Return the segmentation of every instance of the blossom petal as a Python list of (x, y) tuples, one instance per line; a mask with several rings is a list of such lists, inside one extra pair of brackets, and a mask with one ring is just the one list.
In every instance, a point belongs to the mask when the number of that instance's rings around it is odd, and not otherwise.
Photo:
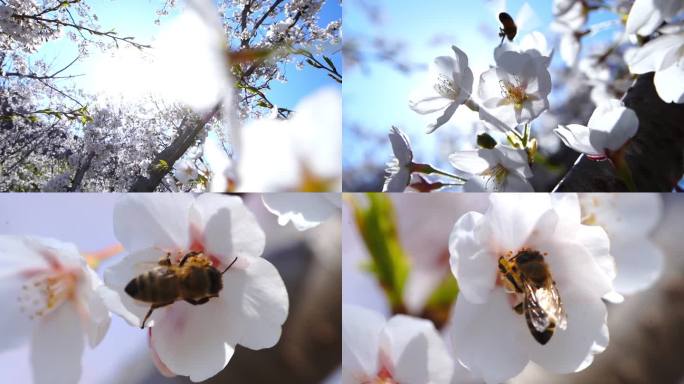
[(593, 143), (590, 141), (591, 129), (585, 126), (577, 124), (572, 124), (565, 126), (559, 125), (557, 129), (554, 129), (554, 132), (563, 142), (567, 146), (578, 152), (587, 154), (593, 156), (601, 156), (605, 155), (605, 143)]
[(449, 155), (449, 161), (454, 167), (460, 171), (470, 174), (479, 175), (496, 163), (493, 155), (491, 155), (491, 150), (463, 150)]
[(667, 103), (684, 103), (684, 87), (680, 86), (684, 83), (684, 58), (680, 58), (682, 59), (666, 68), (656, 71), (654, 78), (654, 84), (660, 98)]
[(437, 120), (433, 123), (428, 124), (426, 129), (426, 133), (431, 133), (449, 121), (455, 112), (459, 105), (458, 103), (453, 102), (445, 109), (443, 114), (437, 118)]
[[(240, 197), (214, 194), (202, 194), (196, 199), (191, 211), (191, 227), (196, 226), (203, 235), (205, 250), (211, 255), (219, 258), (223, 265), (229, 265), (236, 257), (240, 258), (259, 257), (263, 252), (265, 245), (265, 235), (253, 214), (245, 205)], [(195, 216), (195, 212), (200, 216)]]
[(541, 194), (533, 194), (518, 193), (514, 194), (490, 194), (490, 206), (486, 214), (489, 220), (485, 223), (490, 237), (495, 244), (490, 245), (502, 252), (520, 249), (526, 242), (534, 230), (538, 228), (538, 224), (543, 217), (551, 208), (551, 203), (549, 195)]
[(548, 343), (543, 346), (538, 343), (531, 337), (525, 340), (530, 354), (530, 359), (546, 369), (556, 373), (569, 373), (578, 371), (581, 367), (586, 367), (585, 361), (586, 357), (594, 352), (593, 348), (596, 341), (602, 339), (602, 335), (606, 321), (606, 310), (605, 305), (600, 298), (580, 290), (571, 290), (563, 291), (559, 290), (567, 316), (567, 326), (565, 330), (557, 328)]
[(223, 276), (224, 287), (219, 296), (221, 302), (223, 302), (229, 313), (240, 313), (239, 324), (227, 325), (240, 329), (239, 338), (235, 341), (244, 346), (254, 350), (273, 347), (278, 341), (281, 334), (281, 326), (287, 317), (289, 305), (289, 299), (282, 279), (276, 268), (267, 260), (260, 258), (250, 258), (246, 269), (231, 268)]
[[(17, 347), (28, 340), (31, 333), (33, 322), (29, 321), (29, 315), (23, 312), (17, 302), (17, 298), (21, 296), (22, 286), (25, 280), (18, 275), (2, 275), (0, 279), (0, 308), (3, 308), (0, 318), (0, 329), (3, 329), (3, 335), (0, 339), (0, 351), (2, 351)], [(6, 331), (11, 329), (11, 332)]]
[(399, 161), (399, 165), (402, 166), (409, 164), (413, 159), (413, 155), (410, 142), (408, 138), (402, 131), (395, 127), (392, 127), (388, 136), (392, 147), (395, 158)]
[[(603, 145), (599, 149), (606, 148), (612, 150), (616, 150), (622, 147), (628, 139), (634, 136), (638, 130), (639, 122), (635, 112), (631, 109), (626, 107), (618, 100), (613, 99), (600, 104), (593, 113), (588, 123), (588, 127), (591, 129), (590, 136), (590, 140), (595, 148), (599, 144)], [(608, 135), (606, 137), (605, 131)]]
[(240, 336), (239, 330), (226, 320), (223, 326), (218, 326), (217, 319), (227, 319), (226, 310), (222, 301), (213, 299), (204, 304), (195, 306), (182, 301), (176, 302), (169, 308), (161, 309), (164, 315), (150, 331), (150, 342), (162, 362), (175, 374), (189, 376), (192, 381), (196, 382), (205, 380), (221, 371), (227, 364), (233, 355), (235, 346)]
[(459, 218), (455, 224), (449, 239), (450, 263), (453, 274), (459, 283), (460, 291), (470, 302), (479, 303), (486, 301), (496, 282), (497, 261), (495, 255), (491, 254), (487, 249), (483, 249), (477, 230), (484, 216), (477, 212), (468, 212)]
[(378, 356), (381, 333), (385, 324), (385, 320), (377, 313), (364, 308), (350, 305), (344, 305), (342, 313), (342, 337), (343, 343), (342, 347), (343, 383), (358, 383), (366, 377), (358, 377), (363, 375), (368, 376), (375, 375), (378, 370)]
[(616, 279), (613, 283), (616, 291), (625, 294), (632, 294), (642, 290), (652, 285), (662, 274), (664, 266), (664, 257), (660, 249), (647, 239), (643, 238), (635, 241), (628, 239), (621, 241), (616, 241), (614, 238), (611, 244), (611, 251), (615, 258), (617, 273)]
[(451, 330), (452, 347), (456, 358), (477, 377), (482, 377), (487, 384), (500, 383), (519, 374), (528, 363), (528, 357), (522, 348), (525, 337), (530, 337), (523, 318), (514, 312), (503, 289), (498, 289), (493, 291), (488, 302), (483, 304), (475, 304), (470, 302), (459, 293), (453, 312), (453, 318)]
[(383, 186), (383, 192), (403, 192), (409, 184), (411, 176), (411, 173), (409, 169), (405, 167), (400, 167), (397, 172), (391, 174), (387, 177)]
[(396, 315), (388, 321), (381, 338), (381, 349), (388, 349), (395, 363), (394, 370), (394, 378), (401, 383), (422, 383), (445, 384), (449, 383), (454, 367), (445, 346), (433, 324), (429, 321), (402, 315)]
[(682, 36), (678, 34), (671, 35), (664, 35), (650, 41), (643, 46), (635, 50), (625, 58), (631, 72), (635, 74), (640, 74), (661, 70), (661, 64), (665, 58), (670, 52), (675, 51), (682, 45)]
[(190, 194), (151, 194), (144, 194), (126, 195), (119, 200), (114, 209), (114, 231), (117, 238), (127, 250), (137, 250), (155, 246), (170, 250), (186, 248), (189, 244), (189, 233), (187, 213), (194, 200)]
[(68, 384), (77, 383), (81, 375), (81, 361), (84, 345), (83, 332), (77, 310), (70, 301), (65, 303), (39, 320), (34, 329), (31, 344), (31, 360), (34, 384)]
[(86, 320), (87, 318), (86, 328), (89, 345), (92, 349), (101, 342), (109, 328), (111, 321), (110, 313), (105, 304), (101, 296), (97, 294), (97, 289), (103, 285), (96, 273), (89, 268), (87, 270), (88, 276), (86, 277), (87, 281), (81, 287), (80, 297), (84, 297), (83, 309), (86, 313)]
[(301, 231), (315, 227), (339, 211), (339, 207), (331, 202), (331, 199), (339, 198), (339, 194), (332, 193), (326, 194), (308, 194), (286, 193), (281, 193), (277, 194), (263, 194), (262, 199), (265, 206), (270, 212), (278, 216), (278, 224), (285, 225), (291, 221), (296, 228)]

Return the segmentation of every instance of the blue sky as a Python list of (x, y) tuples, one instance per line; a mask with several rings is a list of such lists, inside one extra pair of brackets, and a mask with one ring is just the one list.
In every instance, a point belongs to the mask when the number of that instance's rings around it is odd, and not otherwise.
[[(493, 10), (490, 4), (496, 2), (441, 0), (419, 2), (376, 0), (371, 3), (382, 8), (382, 23), (371, 23), (361, 10), (357, 1), (349, 1), (344, 8), (344, 38), (357, 38), (377, 36), (406, 43), (406, 49), (404, 53), (410, 62), (424, 64), (426, 68), (406, 74), (400, 73), (385, 63), (377, 62), (367, 63), (367, 71), (356, 68), (347, 72), (343, 88), (344, 106), (344, 167), (356, 167), (364, 164), (379, 168), (393, 156), (386, 135), (392, 125), (399, 127), (408, 135), (414, 148), (415, 160), (422, 162), (430, 162), (447, 170), (452, 167), (445, 161), (448, 154), (462, 147), (473, 147), (475, 138), (473, 134), (471, 142), (456, 142), (452, 133), (464, 128), (458, 121), (476, 118), (476, 114), (463, 107), (459, 108), (456, 117), (432, 134), (426, 135), (423, 130), (431, 118), (419, 115), (408, 108), (409, 95), (426, 79), (427, 65), (437, 56), (452, 55), (450, 45), (456, 45), (467, 54), (475, 76), (475, 89), (480, 73), (493, 63), (493, 49), (499, 44), (498, 29), (500, 25), (497, 16), (502, 9)], [(550, 0), (530, 0), (526, 1), (537, 15), (529, 22), (519, 22), (518, 38), (535, 29), (545, 34), (550, 44), (554, 44), (555, 40), (548, 27), (552, 19)], [(515, 18), (525, 0), (509, 0), (503, 8)], [(589, 21), (589, 25), (616, 16), (608, 12), (596, 12)], [(365, 131), (361, 139), (352, 134), (352, 127), (355, 123)], [(612, 33), (606, 30), (594, 39), (604, 39)], [(555, 55), (553, 65), (559, 65), (559, 56)]]
[[(149, 43), (161, 28), (153, 23), (158, 17), (155, 12), (161, 7), (162, 1), (156, 0), (88, 0), (87, 2), (98, 17), (102, 30), (115, 29), (120, 36), (134, 36), (138, 42)], [(288, 83), (284, 84), (273, 82), (272, 89), (267, 96), (276, 104), (283, 107), (294, 108), (300, 99), (314, 90), (324, 86), (338, 86), (335, 82), (326, 76), (325, 72), (307, 66), (304, 70), (300, 71), (295, 68), (293, 64), (288, 64), (286, 70), (289, 77)], [(52, 68), (58, 69), (66, 65), (77, 56), (77, 47), (66, 36), (60, 39), (46, 43), (36, 55), (41, 57), (49, 62), (53, 62)], [(320, 13), (320, 25), (325, 26), (329, 22), (340, 18), (342, 12), (338, 1), (328, 0)], [(99, 56), (99, 52), (93, 51), (92, 57), (76, 64), (69, 69), (68, 74), (79, 74), (90, 71), (95, 57)], [(332, 51), (328, 53), (340, 72), (342, 68), (341, 53)], [(182, 1), (179, 1), (179, 6), (173, 9), (169, 16), (161, 17), (161, 24), (177, 15), (182, 6)], [(77, 85), (87, 89), (91, 89), (91, 85), (87, 77), (75, 79)]]

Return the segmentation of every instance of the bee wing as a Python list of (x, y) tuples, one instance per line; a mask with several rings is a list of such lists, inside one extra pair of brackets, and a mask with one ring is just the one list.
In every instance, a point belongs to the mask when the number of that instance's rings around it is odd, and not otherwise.
[(562, 329), (566, 328), (566, 315), (558, 292), (554, 282), (552, 282), (546, 286), (542, 287), (534, 287), (529, 282), (525, 282), (523, 290), (524, 292), (524, 309), (529, 321), (536, 331), (542, 332), (548, 329), (552, 323)]
[(159, 262), (155, 261), (146, 261), (148, 262), (143, 262), (137, 263), (134, 267), (134, 271), (136, 276), (140, 274), (142, 274), (160, 266)]

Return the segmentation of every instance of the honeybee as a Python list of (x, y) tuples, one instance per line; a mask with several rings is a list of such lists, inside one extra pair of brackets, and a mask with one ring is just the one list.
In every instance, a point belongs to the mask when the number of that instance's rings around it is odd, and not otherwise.
[(508, 292), (523, 294), (523, 301), (513, 308), (519, 314), (524, 314), (529, 330), (536, 341), (544, 345), (550, 340), (556, 328), (565, 329), (567, 325), (567, 317), (557, 288), (542, 254), (538, 251), (523, 249), (511, 258), (499, 257), (498, 264), (504, 286)]
[(504, 28), (500, 28), (499, 37), (501, 37), (501, 45), (503, 42), (505, 36), (511, 42), (517, 33), (517, 27), (513, 19), (509, 14), (505, 12), (500, 12), (498, 17)]
[(179, 299), (194, 305), (199, 305), (208, 302), (210, 298), (217, 297), (222, 289), (222, 275), (237, 261), (237, 257), (221, 272), (211, 264), (210, 260), (201, 252), (190, 252), (183, 257), (178, 265), (173, 265), (170, 258), (171, 254), (167, 253), (166, 258), (159, 261), (157, 266), (133, 278), (125, 287), (125, 292), (133, 299), (152, 304), (141, 325), (142, 330), (153, 310), (172, 304)]

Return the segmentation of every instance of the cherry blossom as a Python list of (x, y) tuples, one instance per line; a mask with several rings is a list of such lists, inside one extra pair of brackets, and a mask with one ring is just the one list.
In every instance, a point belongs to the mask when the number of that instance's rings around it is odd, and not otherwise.
[(187, 184), (198, 177), (198, 173), (195, 167), (188, 161), (182, 160), (174, 164), (174, 176), (183, 184)]
[(114, 208), (114, 228), (116, 236), (129, 253), (125, 258), (105, 271), (105, 286), (101, 291), (108, 307), (135, 327), (140, 327), (151, 305), (135, 300), (124, 291), (130, 281), (141, 273), (159, 265), (159, 261), (168, 258), (174, 265), (191, 252), (200, 253), (198, 257), (222, 272), (222, 288), (215, 297), (202, 304), (194, 305), (181, 300), (154, 310), (143, 326), (148, 327), (150, 347), (153, 359), (162, 372), (188, 376), (194, 381), (201, 381), (215, 375), (228, 364), (238, 344), (251, 349), (269, 348), (276, 344), (281, 335), (281, 326), (288, 314), (288, 297), (282, 279), (273, 265), (260, 257), (264, 247), (265, 237), (255, 218), (239, 197), (207, 194), (194, 198), (188, 194), (144, 195), (124, 196)]
[(679, 0), (635, 0), (629, 13), (625, 27), (625, 31), (629, 34), (637, 34), (645, 36), (652, 34), (665, 21), (669, 21), (680, 12), (684, 10), (684, 4)]
[(430, 80), (427, 88), (418, 90), (409, 102), (409, 108), (420, 114), (429, 114), (442, 111), (442, 115), (427, 126), (426, 133), (431, 133), (444, 124), (453, 116), (457, 108), (471, 96), (473, 81), (473, 74), (468, 65), (468, 56), (456, 46), (451, 46), (455, 57), (443, 56), (436, 57), (430, 69)]
[(31, 361), (34, 383), (77, 383), (81, 374), (81, 360), (86, 340), (91, 348), (98, 345), (108, 330), (110, 322), (110, 314), (96, 291), (102, 284), (98, 277), (89, 267), (74, 245), (49, 238), (2, 235), (0, 239), (0, 303), (3, 309), (0, 325), (4, 331), (0, 346), (0, 350), (17, 347), (30, 338)]
[(527, 123), (534, 119), (547, 109), (549, 105), (547, 98), (551, 90), (551, 81), (547, 66), (547, 58), (542, 55), (507, 51), (500, 54), (497, 58), (498, 67), (489, 69), (481, 75), (478, 90), (479, 98), (483, 101), (480, 110), (480, 116), (484, 121), (489, 118), (483, 114), (490, 114), (511, 128)]
[(655, 72), (654, 79), (654, 83), (657, 93), (663, 101), (670, 103), (684, 103), (684, 87), (680, 84), (684, 84), (684, 32), (670, 33), (664, 34), (650, 41), (643, 46), (634, 50), (624, 56), (629, 66), (630, 71), (635, 74), (641, 74), (651, 72)]
[(608, 157), (614, 152), (622, 148), (630, 138), (636, 134), (639, 126), (639, 122), (636, 114), (632, 109), (625, 107), (619, 100), (611, 99), (597, 106), (589, 120), (587, 126), (572, 124), (565, 126), (561, 125), (554, 131), (566, 145), (575, 150), (597, 159), (602, 159)]
[(448, 353), (443, 341), (430, 321), (398, 314), (387, 321), (379, 314), (365, 308), (344, 304), (342, 324), (342, 384), (351, 384), (380, 383), (384, 384), (405, 383), (445, 384), (450, 382), (454, 368), (454, 364)]
[(319, 193), (313, 194), (291, 193), (280, 193), (276, 194), (263, 194), (262, 197), (263, 202), (268, 211), (278, 216), (278, 223), (283, 226), (291, 222), (300, 231), (311, 229), (317, 226), (335, 214), (341, 212), (341, 198), (339, 194), (333, 193)]
[[(583, 225), (577, 195), (565, 194), (552, 197), (544, 194), (491, 194), (490, 206), (484, 214), (473, 212), (466, 213), (455, 224), (449, 240), (452, 270), (459, 283), (460, 290), (453, 313), (451, 334), (454, 353), (459, 362), (489, 383), (499, 383), (515, 376), (531, 361), (554, 373), (566, 373), (580, 371), (592, 363), (593, 355), (604, 350), (608, 342), (608, 330), (606, 326), (606, 307), (601, 298), (612, 291), (611, 279), (603, 266), (611, 261), (608, 236), (601, 227)], [(533, 337), (523, 315), (517, 313), (514, 308), (521, 299), (518, 294), (508, 293), (502, 282), (506, 279), (498, 267), (498, 260), (502, 257), (510, 258), (522, 251), (535, 252), (541, 255), (560, 296), (567, 319), (556, 324), (555, 330), (544, 346)]]
[(313, 93), (302, 100), (295, 109), (294, 117), (286, 120), (260, 119), (253, 121), (242, 130), (242, 143), (238, 165), (239, 191), (258, 191), (262, 192), (285, 191), (309, 191), (316, 192), (341, 190), (341, 132), (342, 118), (341, 97), (339, 91), (333, 88), (324, 88)]
[(491, 149), (482, 148), (475, 150), (465, 150), (454, 153), (449, 156), (449, 160), (455, 168), (473, 176), (464, 184), (464, 190), (468, 192), (486, 191), (507, 192), (533, 192), (534, 190), (527, 180), (532, 176), (527, 153), (525, 150), (498, 145)]
[(388, 175), (383, 186), (383, 192), (403, 192), (410, 183), (411, 175), (411, 165), (413, 161), (413, 154), (410, 142), (405, 133), (393, 126), (388, 136), (394, 153), (394, 158), (387, 165), (386, 171)]
[(580, 194), (580, 199), (583, 223), (589, 225), (597, 225), (603, 227), (610, 239), (610, 253), (614, 257), (616, 278), (613, 283), (615, 290), (618, 294), (632, 294), (643, 290), (651, 286), (661, 276), (664, 266), (664, 257), (661, 251), (651, 238), (651, 234), (662, 218), (662, 198), (657, 194)]

